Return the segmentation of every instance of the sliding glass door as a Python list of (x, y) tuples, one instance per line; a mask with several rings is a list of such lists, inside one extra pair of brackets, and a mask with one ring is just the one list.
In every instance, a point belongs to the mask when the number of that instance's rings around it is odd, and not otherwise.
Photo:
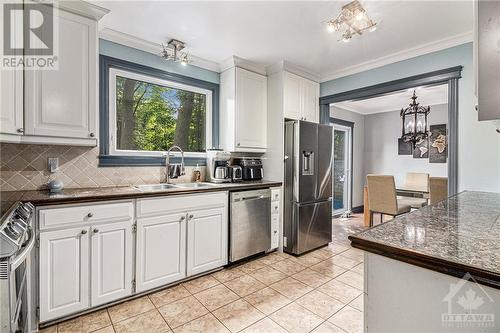
[(352, 179), (351, 175), (352, 159), (352, 129), (351, 127), (333, 123), (333, 128), (333, 204), (332, 215), (338, 215), (351, 210), (351, 185)]

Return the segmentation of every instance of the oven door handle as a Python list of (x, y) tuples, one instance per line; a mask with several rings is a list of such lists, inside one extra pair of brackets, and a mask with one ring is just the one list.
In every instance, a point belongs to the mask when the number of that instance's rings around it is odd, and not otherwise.
[(30, 238), (28, 243), (24, 248), (21, 253), (18, 254), (11, 262), (11, 271), (15, 270), (26, 258), (32, 250), (35, 243), (35, 239), (34, 234), (31, 229), (28, 229), (29, 235), (30, 233)]

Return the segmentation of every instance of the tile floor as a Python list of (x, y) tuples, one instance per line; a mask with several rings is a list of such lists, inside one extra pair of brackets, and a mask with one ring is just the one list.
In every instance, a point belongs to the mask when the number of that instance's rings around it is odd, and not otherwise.
[(347, 235), (362, 230), (362, 218), (356, 215), (348, 220), (334, 219), (333, 224), (334, 241), (328, 246), (299, 257), (276, 252), (169, 288), (46, 328), (41, 331), (45, 333), (84, 332), (108, 333), (137, 332), (271, 332), (362, 332), (363, 314), (363, 252), (350, 247)]

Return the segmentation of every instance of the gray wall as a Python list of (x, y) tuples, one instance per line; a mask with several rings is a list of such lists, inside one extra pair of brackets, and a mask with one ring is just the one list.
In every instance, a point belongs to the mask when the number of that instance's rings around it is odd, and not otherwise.
[[(401, 120), (399, 111), (394, 111), (367, 115), (365, 117), (365, 142), (364, 146), (365, 158), (365, 174), (383, 174), (394, 175), (396, 184), (403, 184), (406, 172), (428, 172), (431, 176), (442, 177), (447, 177), (447, 163), (429, 163), (429, 158), (414, 158), (410, 155), (398, 155), (398, 144), (397, 140), (401, 135)], [(431, 111), (429, 115), (429, 125), (447, 124), (447, 104), (431, 106)]]
[[(447, 163), (429, 163), (429, 159), (415, 159), (411, 156), (398, 155), (398, 145), (397, 140), (401, 135), (401, 119), (398, 111), (380, 113), (368, 115), (364, 115), (336, 107), (332, 105), (330, 109), (330, 116), (339, 119), (354, 122), (353, 155), (353, 207), (363, 206), (363, 188), (365, 184), (366, 175), (370, 173), (394, 175), (396, 183), (403, 183), (406, 172), (426, 172), (433, 176), (447, 176)], [(447, 104), (431, 106), (431, 112), (429, 116), (429, 125), (447, 123)]]
[(479, 122), (477, 113), (474, 108), (476, 101), (474, 95), (473, 44), (469, 43), (427, 54), (344, 77), (321, 83), (320, 90), (321, 96), (325, 96), (367, 86), (451, 67), (459, 65), (463, 65), (462, 77), (459, 81), (459, 124), (458, 133), (459, 137), (458, 148), (458, 190), (476, 190), (500, 192), (500, 135), (495, 131), (496, 123), (489, 121)]
[(352, 206), (355, 207), (363, 205), (363, 190), (365, 175), (364, 167), (365, 163), (364, 156), (365, 126), (365, 116), (360, 114), (336, 107), (332, 105), (330, 108), (330, 116), (336, 118), (352, 122), (354, 122), (353, 135), (353, 159), (352, 163), (353, 175), (353, 201)]

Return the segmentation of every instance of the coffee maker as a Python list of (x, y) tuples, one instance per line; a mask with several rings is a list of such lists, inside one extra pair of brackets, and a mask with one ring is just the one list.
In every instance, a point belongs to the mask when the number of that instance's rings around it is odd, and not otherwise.
[(207, 150), (207, 172), (209, 176), (209, 181), (215, 183), (220, 183), (231, 182), (231, 170), (229, 166), (229, 161), (231, 158), (231, 154), (228, 152), (220, 150)]

